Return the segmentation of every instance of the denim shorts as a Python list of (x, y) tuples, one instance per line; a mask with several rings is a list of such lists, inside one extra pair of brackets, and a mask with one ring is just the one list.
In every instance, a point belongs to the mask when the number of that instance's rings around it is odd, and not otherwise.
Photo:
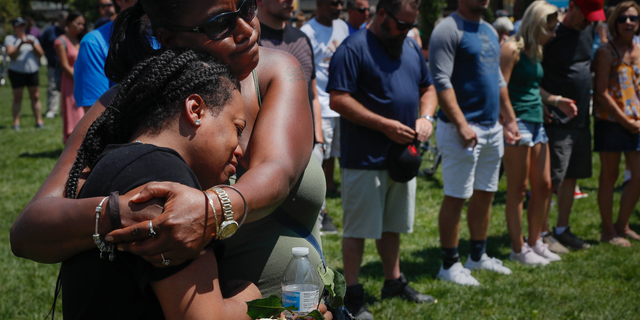
[(623, 152), (640, 151), (640, 134), (632, 134), (619, 123), (603, 120), (596, 120), (594, 124), (594, 152)]
[[(539, 143), (546, 144), (549, 140), (547, 135), (542, 123), (535, 123), (519, 119), (517, 119), (518, 128), (522, 138), (521, 139), (516, 146), (525, 146), (532, 147)], [(505, 141), (504, 146), (514, 146), (507, 143), (506, 139)]]

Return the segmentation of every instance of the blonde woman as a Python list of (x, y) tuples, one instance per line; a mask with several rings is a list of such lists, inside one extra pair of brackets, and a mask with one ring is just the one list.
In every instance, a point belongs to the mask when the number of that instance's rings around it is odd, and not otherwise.
[[(600, 154), (601, 168), (598, 195), (598, 200), (602, 221), (602, 233), (601, 240), (618, 246), (627, 247), (632, 245), (625, 237), (640, 241), (640, 236), (629, 228), (629, 218), (640, 198), (640, 46), (632, 41), (634, 36), (640, 34), (640, 6), (631, 0), (619, 4), (609, 17), (607, 24), (612, 37), (608, 43), (599, 48), (594, 58), (595, 84), (594, 95), (596, 102), (594, 113), (596, 120), (594, 124), (594, 150)], [(621, 196), (617, 222), (613, 225), (613, 192), (619, 173), (619, 166), (622, 152), (631, 173), (631, 178), (625, 186)]]
[[(540, 235), (551, 194), (550, 161), (548, 141), (543, 125), (543, 103), (555, 105), (570, 118), (577, 114), (577, 108), (572, 100), (551, 94), (539, 87), (544, 72), (540, 62), (542, 58), (542, 46), (555, 35), (555, 29), (558, 22), (558, 8), (543, 1), (534, 1), (525, 12), (519, 32), (503, 44), (501, 51), (501, 68), (505, 79), (508, 83), (509, 94), (515, 113), (522, 138), (515, 147), (505, 143), (505, 151), (503, 160), (507, 177), (506, 219), (512, 246), (511, 259), (527, 265), (545, 265), (552, 261), (559, 261), (560, 257), (548, 249), (547, 245), (542, 242)], [(527, 211), (529, 237), (527, 243), (523, 242), (522, 221), (523, 202), (528, 186), (528, 181), (531, 188), (531, 196)]]

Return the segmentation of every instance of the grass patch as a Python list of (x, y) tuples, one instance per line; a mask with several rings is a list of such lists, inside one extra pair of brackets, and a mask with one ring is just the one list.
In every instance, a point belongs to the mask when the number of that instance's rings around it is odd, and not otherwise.
[[(437, 222), (437, 216), (443, 196), (440, 172), (430, 179), (422, 177), (418, 179), (415, 233), (402, 236), (401, 253), (401, 268), (416, 290), (436, 296), (440, 303), (428, 305), (417, 305), (397, 299), (380, 302), (380, 292), (383, 280), (382, 267), (372, 240), (367, 239), (360, 280), (365, 288), (370, 309), (378, 319), (638, 319), (640, 314), (640, 244), (636, 242), (634, 247), (626, 249), (598, 243), (600, 232), (600, 220), (596, 199), (599, 169), (599, 157), (594, 153), (594, 178), (578, 181), (582, 190), (589, 193), (589, 197), (575, 201), (571, 221), (572, 231), (594, 244), (591, 249), (563, 256), (563, 260), (545, 267), (531, 268), (508, 261), (510, 249), (504, 214), (506, 186), (504, 177), (494, 200), (488, 242), (488, 253), (503, 260), (515, 272), (507, 277), (488, 272), (473, 272), (482, 285), (476, 288), (462, 287), (434, 279), (441, 264)], [(61, 118), (45, 119), (46, 129), (33, 128), (34, 120), (26, 92), (23, 100), (22, 131), (16, 132), (11, 129), (11, 90), (8, 84), (0, 88), (0, 298), (0, 319), (44, 319), (51, 305), (59, 265), (46, 265), (14, 257), (10, 250), (9, 231), (14, 220), (39, 187), (53, 167), (63, 147)], [(332, 268), (342, 271), (341, 236), (331, 235), (322, 238), (326, 259)], [(328, 211), (341, 231), (342, 208), (340, 198), (328, 198)], [(463, 263), (469, 251), (469, 237), (465, 214), (463, 213), (460, 248)], [(637, 208), (631, 218), (631, 227), (640, 233), (640, 212)], [(43, 69), (41, 75), (41, 99), (46, 101), (45, 78)], [(551, 225), (555, 224), (558, 210), (554, 205), (551, 212)], [(335, 177), (339, 187), (340, 175), (337, 169)], [(614, 198), (619, 202), (620, 192), (618, 188)]]

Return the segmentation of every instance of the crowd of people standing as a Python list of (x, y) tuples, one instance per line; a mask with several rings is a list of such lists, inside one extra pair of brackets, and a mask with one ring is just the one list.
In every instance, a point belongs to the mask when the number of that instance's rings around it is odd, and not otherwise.
[[(70, 12), (42, 34), (42, 43), (26, 32), (27, 21), (18, 17), (13, 23), (16, 35), (5, 39), (11, 61), (9, 76), (14, 90), (14, 130), (20, 130), (19, 115), (23, 86), (30, 90), (37, 127), (43, 126), (38, 93), (38, 58), (44, 54), (49, 61), (47, 118), (57, 114), (56, 95), (62, 98), (65, 149), (53, 171), (13, 225), (11, 239), (14, 254), (45, 263), (62, 262), (64, 316), (92, 317), (100, 300), (78, 294), (92, 287), (108, 288), (95, 295), (106, 298), (120, 286), (131, 285), (134, 295), (119, 302), (122, 308), (104, 313), (109, 316), (150, 311), (172, 319), (184, 314), (243, 319), (243, 301), (280, 293), (280, 282), (293, 246), (309, 247), (313, 264), (324, 265), (320, 233), (336, 233), (324, 200), (325, 191), (341, 196), (343, 212), (342, 252), (346, 285), (345, 306), (357, 319), (372, 319), (359, 278), (365, 239), (375, 239), (385, 278), (380, 298), (398, 297), (417, 303), (432, 303), (436, 298), (412, 289), (400, 268), (400, 234), (413, 232), (420, 142), (435, 134), (442, 157), (443, 198), (438, 219), (442, 257), (438, 279), (464, 285), (480, 285), (470, 272), (483, 269), (509, 276), (512, 271), (486, 252), (492, 204), (503, 164), (507, 181), (506, 221), (511, 243), (510, 259), (526, 265), (545, 265), (562, 259), (561, 254), (590, 247), (572, 232), (569, 222), (577, 181), (592, 176), (591, 105), (595, 119), (593, 141), (602, 163), (598, 201), (602, 218), (602, 241), (625, 248), (640, 238), (629, 226), (629, 218), (640, 198), (640, 46), (633, 41), (640, 32), (640, 7), (633, 2), (622, 2), (605, 18), (602, 0), (571, 0), (565, 15), (544, 0), (533, 1), (516, 27), (502, 20), (499, 31), (482, 18), (489, 1), (459, 0), (458, 10), (440, 21), (429, 38), (428, 56), (424, 56), (417, 26), (419, 0), (380, 0), (372, 13), (367, 0), (317, 1), (317, 14), (299, 30), (288, 24), (294, 12), (291, 0), (218, 0), (213, 4), (194, 1), (100, 0), (101, 27), (85, 35), (85, 19), (80, 12)], [(622, 194), (617, 223), (613, 223), (613, 193), (622, 153), (631, 174)], [(461, 216), (466, 204), (471, 250), (464, 266), (458, 252)], [(596, 22), (607, 20), (608, 34), (592, 60)], [(557, 194), (559, 218), (553, 230), (549, 230), (549, 211), (553, 192)], [(335, 157), (340, 163), (341, 191), (333, 183)], [(522, 230), (523, 202), (528, 197), (526, 240)], [(191, 292), (191, 286), (208, 284), (221, 290)], [(149, 202), (153, 198), (165, 198), (164, 212)], [(104, 267), (105, 278), (81, 271)], [(347, 22), (338, 18), (344, 5), (350, 14)], [(177, 170), (147, 172), (154, 165)], [(95, 213), (95, 220), (86, 220), (86, 212)], [(208, 277), (196, 277), (202, 270), (209, 270)]]

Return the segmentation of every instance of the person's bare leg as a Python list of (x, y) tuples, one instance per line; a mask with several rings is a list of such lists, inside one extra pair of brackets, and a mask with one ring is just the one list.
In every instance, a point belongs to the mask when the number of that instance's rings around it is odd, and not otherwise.
[(491, 208), (494, 192), (491, 192), (476, 190), (475, 189), (473, 194), (469, 201), (467, 217), (471, 240), (485, 240), (487, 239)]
[(350, 286), (358, 284), (359, 273), (363, 255), (365, 239), (357, 238), (343, 238), (342, 243), (342, 247), (344, 270), (345, 281), (347, 286)]
[(569, 219), (571, 211), (574, 198), (575, 188), (577, 181), (576, 179), (564, 179), (561, 183), (558, 188), (558, 192), (557, 196), (558, 200), (558, 218), (557, 227), (568, 227), (569, 223)]
[(28, 90), (31, 102), (31, 107), (34, 114), (34, 116), (36, 120), (36, 124), (41, 124), (43, 123), (41, 111), (41, 103), (39, 97), (40, 97), (39, 88), (39, 87), (35, 86), (37, 87), (28, 87)]
[(446, 248), (453, 248), (458, 246), (461, 213), (465, 203), (466, 199), (450, 197), (445, 195), (439, 213), (439, 231), (441, 247)]
[(548, 211), (551, 194), (550, 159), (548, 144), (536, 144), (531, 150), (529, 161), (530, 165), (529, 174), (529, 178), (531, 186), (531, 196), (529, 200), (527, 213), (529, 237), (528, 240), (529, 245), (533, 247), (539, 238), (542, 231), (545, 217)]
[(627, 183), (622, 193), (620, 201), (620, 209), (617, 221), (615, 227), (618, 235), (623, 236), (632, 230), (629, 227), (629, 219), (640, 198), (640, 151), (633, 152), (625, 152), (625, 160), (628, 165), (627, 166), (631, 172), (631, 178)]
[(615, 183), (618, 177), (619, 163), (621, 157), (621, 153), (609, 152), (600, 152), (601, 169), (599, 178), (598, 201), (602, 223), (602, 229), (601, 240), (606, 241), (610, 240), (616, 236), (616, 231), (613, 224), (613, 196)]
[(507, 182), (507, 197), (505, 211), (507, 226), (512, 245), (513, 252), (521, 253), (521, 248), (524, 244), (522, 232), (522, 218), (523, 200), (525, 196), (527, 188), (527, 175), (529, 171), (529, 146), (523, 146), (513, 147), (509, 146), (505, 148), (503, 160)]
[(385, 280), (395, 280), (400, 278), (399, 253), (400, 245), (400, 235), (397, 233), (387, 232), (383, 232), (381, 238), (376, 240), (376, 247), (381, 259), (384, 272)]
[(19, 125), (20, 123), (21, 105), (22, 101), (23, 87), (19, 88), (13, 89), (12, 113), (13, 119), (13, 125)]
[(328, 192), (332, 192), (335, 188), (334, 177), (335, 161), (335, 157), (331, 157), (329, 158), (324, 160), (322, 164), (322, 165), (325, 175), (326, 184), (326, 188)]

